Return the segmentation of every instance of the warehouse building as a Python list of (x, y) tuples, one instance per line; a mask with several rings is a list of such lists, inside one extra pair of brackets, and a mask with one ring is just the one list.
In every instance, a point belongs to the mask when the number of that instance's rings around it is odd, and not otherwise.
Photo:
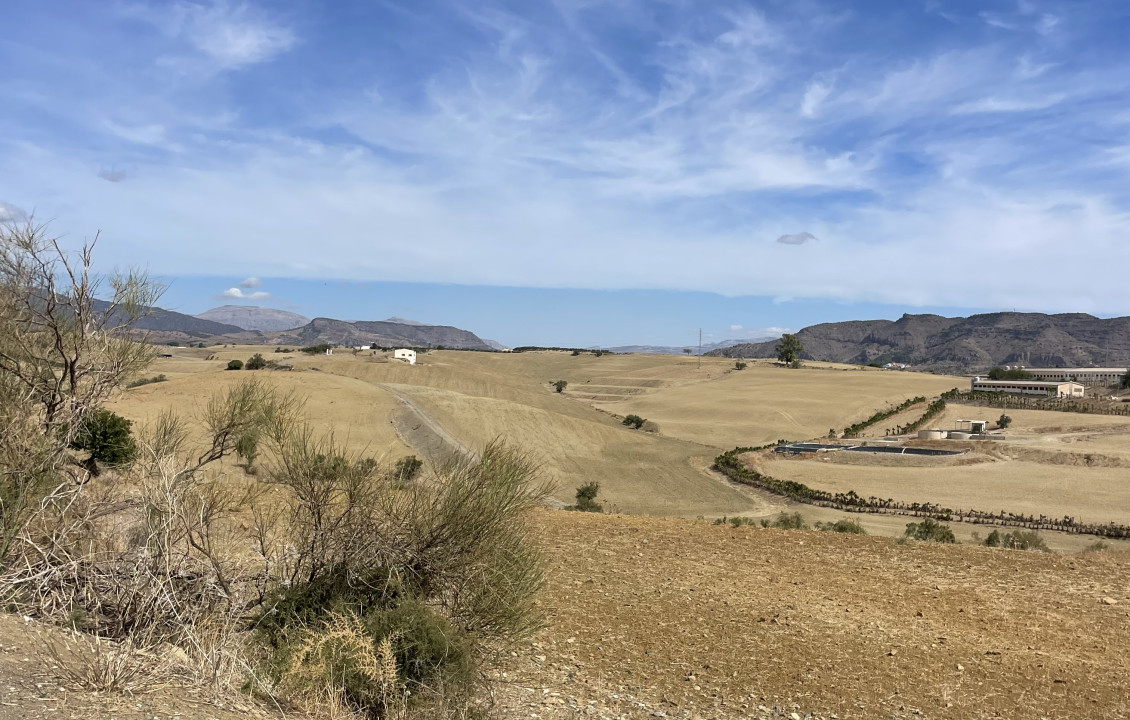
[(1119, 368), (1022, 368), (1027, 372), (1033, 375), (1035, 379), (1046, 381), (1072, 381), (1081, 383), (1085, 385), (1107, 385), (1119, 383), (1126, 374), (1129, 368), (1123, 367)]
[(977, 377), (973, 377), (971, 383), (972, 391), (989, 392), (1001, 392), (1013, 394), (1032, 395), (1050, 397), (1085, 397), (1085, 386), (1079, 382), (1069, 381), (1064, 382), (1039, 380), (988, 380)]

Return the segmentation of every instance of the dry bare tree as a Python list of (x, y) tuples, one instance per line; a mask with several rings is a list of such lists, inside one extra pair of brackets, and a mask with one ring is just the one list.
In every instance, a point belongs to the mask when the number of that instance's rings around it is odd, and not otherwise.
[(74, 251), (67, 250), (57, 238), (49, 236), (45, 226), (30, 220), (20, 223), (0, 223), (0, 563), (29, 514), (61, 481), (82, 481), (84, 472), (67, 462), (67, 447), (83, 419), (102, 405), (125, 379), (143, 369), (151, 360), (152, 348), (131, 331), (160, 295), (161, 289), (142, 272), (132, 270), (103, 277), (94, 273), (92, 262), (97, 236)]

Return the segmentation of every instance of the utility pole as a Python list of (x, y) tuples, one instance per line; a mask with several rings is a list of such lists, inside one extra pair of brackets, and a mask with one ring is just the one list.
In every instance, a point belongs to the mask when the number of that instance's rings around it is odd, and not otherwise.
[(702, 331), (700, 327), (699, 331), (698, 354), (698, 369), (701, 369), (702, 343)]

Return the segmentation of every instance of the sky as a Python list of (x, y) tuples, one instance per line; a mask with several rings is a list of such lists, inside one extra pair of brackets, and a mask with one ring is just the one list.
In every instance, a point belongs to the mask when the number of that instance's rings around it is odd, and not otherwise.
[(455, 324), (509, 344), (687, 344), (701, 326), (709, 338), (753, 337), (824, 321), (1004, 310), (1127, 315), (1130, 281), (1130, 3), (1118, 0), (1078, 2), (986, 1), (490, 0), (182, 1), (3, 0), (0, 39), (0, 221), (33, 216), (72, 247), (101, 230), (96, 256), (101, 269), (141, 265), (169, 286), (163, 305), (191, 313), (224, 303), (271, 306), (313, 316), (375, 320), (394, 315), (439, 324)]

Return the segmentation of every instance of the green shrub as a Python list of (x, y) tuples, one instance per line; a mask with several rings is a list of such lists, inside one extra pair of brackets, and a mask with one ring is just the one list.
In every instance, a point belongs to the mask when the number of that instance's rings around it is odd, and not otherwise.
[(309, 346), (301, 348), (301, 352), (312, 355), (319, 354), (323, 354), (328, 350), (332, 349), (334, 346), (328, 343), (323, 343), (317, 345)]
[(235, 360), (230, 360), (226, 367), (226, 370), (241, 370), (243, 367), (243, 362), (237, 359)]
[(833, 522), (822, 523), (818, 521), (815, 525), (817, 530), (849, 534), (866, 535), (867, 533), (858, 520), (844, 518)]
[(253, 464), (258, 455), (259, 435), (257, 431), (249, 431), (240, 435), (236, 442), (235, 449), (238, 457), (245, 461), (246, 469), (254, 475)]
[(636, 429), (640, 429), (647, 420), (635, 414), (629, 414), (622, 420), (622, 424), (626, 426), (630, 426)]
[(1100, 540), (1092, 543), (1085, 547), (1083, 551), (1084, 553), (1099, 552), (1109, 550), (1110, 546), (1109, 544)]
[(138, 450), (130, 429), (132, 422), (108, 410), (99, 410), (87, 416), (81, 423), (71, 443), (71, 448), (90, 452), (90, 460), (111, 465), (124, 465), (136, 458)]
[(761, 520), (762, 527), (789, 530), (805, 530), (810, 529), (799, 512), (781, 513), (774, 521)]
[(1006, 549), (1039, 551), (1044, 552), (1049, 552), (1046, 542), (1038, 532), (1033, 530), (1017, 530), (1005, 534), (1001, 539), (1001, 547)]
[(261, 354), (255, 353), (247, 362), (245, 366), (247, 370), (256, 370), (266, 368), (267, 363)]
[(1013, 419), (1009, 415), (1002, 413), (998, 420), (997, 424), (1000, 429), (1004, 429), (1008, 428), (1011, 424)]
[(736, 361), (735, 364), (734, 369), (739, 371), (743, 370), (747, 367), (747, 363), (740, 361)]
[(562, 393), (565, 388), (567, 387), (568, 383), (566, 380), (558, 380), (552, 383), (557, 393)]
[(373, 461), (344, 455), (329, 439), (319, 441), (306, 429), (280, 441), (278, 463), (271, 469), (269, 481), (289, 491), (290, 505), (277, 522), (289, 554), (286, 578), (273, 588), (251, 624), (264, 650), (264, 674), (286, 696), (308, 699), (329, 692), (338, 694), (351, 710), (371, 718), (400, 717), (408, 705), (425, 705), (439, 693), (454, 716), (462, 716), (453, 700), (466, 699), (483, 674), (481, 663), (540, 624), (534, 596), (543, 584), (542, 559), (527, 515), (544, 497), (547, 487), (533, 483), (533, 465), (519, 454), (496, 443), (487, 446), (476, 458), (461, 458), (436, 469), (434, 482), (403, 485), (393, 482), (393, 471), (381, 474)]
[(599, 513), (603, 512), (603, 506), (595, 501), (600, 487), (598, 482), (593, 481), (581, 485), (577, 488), (575, 496), (575, 505), (568, 507), (568, 509), (584, 512), (592, 512)]
[(950, 527), (939, 522), (932, 518), (926, 518), (918, 523), (908, 523), (903, 537), (911, 539), (944, 543), (955, 543), (956, 539)]
[(410, 455), (399, 459), (394, 465), (393, 476), (401, 482), (408, 482), (415, 478), (423, 467), (423, 461), (418, 458), (414, 455)]
[(984, 544), (987, 547), (1001, 547), (1001, 534), (998, 529), (994, 529), (985, 539)]

